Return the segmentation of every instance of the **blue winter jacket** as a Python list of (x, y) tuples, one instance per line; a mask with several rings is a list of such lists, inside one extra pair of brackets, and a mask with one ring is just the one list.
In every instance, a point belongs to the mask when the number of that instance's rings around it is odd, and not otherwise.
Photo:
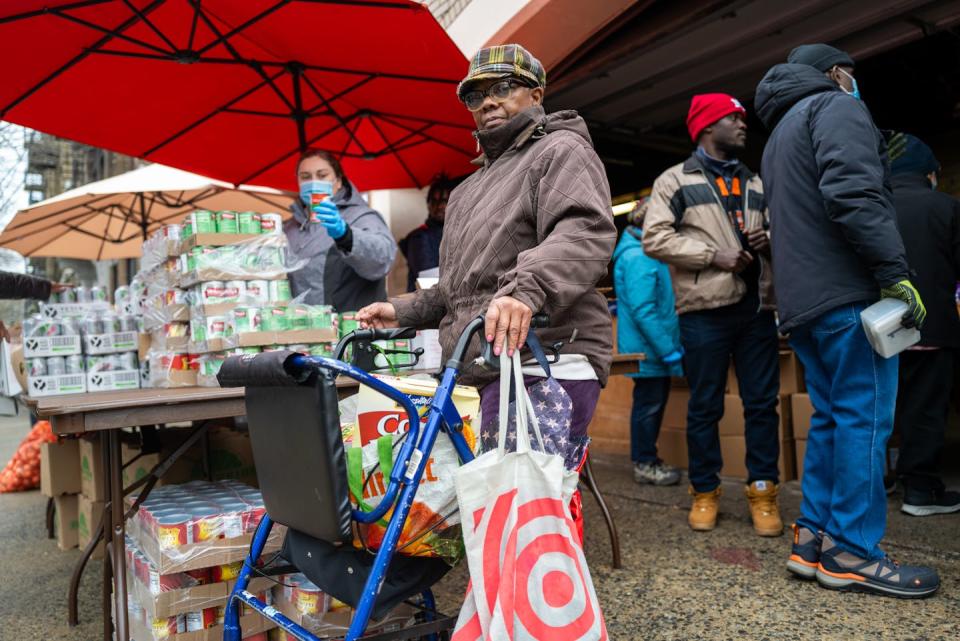
[(642, 229), (632, 225), (624, 231), (614, 253), (614, 281), (618, 308), (617, 333), (618, 349), (620, 353), (644, 353), (647, 359), (640, 363), (638, 373), (629, 375), (635, 377), (683, 376), (681, 363), (665, 364), (662, 358), (680, 348), (679, 326), (675, 310), (675, 300), (668, 267), (663, 263), (647, 256), (643, 251), (641, 243)]

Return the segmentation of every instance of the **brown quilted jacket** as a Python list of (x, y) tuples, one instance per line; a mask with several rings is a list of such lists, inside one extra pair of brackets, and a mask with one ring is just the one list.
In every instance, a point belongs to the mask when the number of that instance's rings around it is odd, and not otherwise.
[[(449, 358), (459, 334), (470, 320), (485, 313), (492, 298), (509, 295), (550, 316), (551, 327), (536, 332), (544, 344), (564, 341), (563, 354), (585, 354), (602, 384), (606, 383), (612, 359), (612, 329), (607, 303), (594, 287), (606, 271), (617, 237), (610, 204), (610, 193), (602, 163), (595, 152), (585, 122), (573, 110), (546, 114), (540, 106), (522, 112), (500, 127), (478, 133), (478, 140), (484, 151), (481, 168), (452, 192), (447, 208), (444, 234), (440, 249), (440, 282), (435, 288), (392, 299), (401, 325), (439, 329), (444, 361)], [(471, 364), (464, 367), (461, 383), (482, 386), (498, 376)], [(470, 363), (479, 354), (476, 340), (466, 362)]]

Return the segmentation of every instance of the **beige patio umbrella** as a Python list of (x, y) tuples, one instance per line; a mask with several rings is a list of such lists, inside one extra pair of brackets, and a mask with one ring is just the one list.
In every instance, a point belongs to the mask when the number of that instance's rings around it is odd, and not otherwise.
[(11, 249), (27, 257), (54, 257), (99, 260), (140, 257), (143, 239), (162, 225), (181, 222), (187, 213), (196, 209), (272, 212), (288, 217), (292, 194), (270, 188), (242, 185), (237, 188), (228, 183), (157, 164), (151, 164), (120, 175), (73, 189), (19, 211), (0, 235), (0, 247)]

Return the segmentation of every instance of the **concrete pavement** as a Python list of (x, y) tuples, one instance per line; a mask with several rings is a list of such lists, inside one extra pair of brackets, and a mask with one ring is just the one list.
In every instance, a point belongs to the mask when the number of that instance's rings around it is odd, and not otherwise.
[[(753, 535), (741, 482), (725, 481), (720, 524), (713, 533), (693, 533), (686, 524), (686, 485), (664, 488), (635, 485), (625, 458), (596, 456), (593, 465), (621, 532), (625, 569), (612, 570), (606, 531), (592, 498), (586, 495), (587, 553), (611, 639), (688, 640), (852, 640), (955, 641), (960, 638), (960, 515), (916, 519), (899, 513), (897, 496), (890, 501), (890, 522), (885, 547), (891, 555), (906, 562), (931, 564), (939, 570), (944, 581), (939, 595), (924, 601), (906, 601), (862, 595), (834, 593), (790, 577), (783, 566), (790, 546), (788, 536), (767, 540)], [(67, 628), (65, 599), (72, 567), (80, 553), (76, 550), (62, 552), (44, 535), (44, 498), (37, 491), (0, 497), (0, 639), (54, 639), (58, 641), (92, 641), (100, 638), (99, 562), (88, 568), (81, 591), (82, 626)], [(450, 573), (436, 589), (443, 610), (455, 611), (463, 597), (467, 570), (464, 564)], [(28, 428), (23, 419), (0, 419), (0, 458), (5, 463)], [(786, 523), (798, 515), (800, 485), (792, 481), (782, 486), (781, 503)]]

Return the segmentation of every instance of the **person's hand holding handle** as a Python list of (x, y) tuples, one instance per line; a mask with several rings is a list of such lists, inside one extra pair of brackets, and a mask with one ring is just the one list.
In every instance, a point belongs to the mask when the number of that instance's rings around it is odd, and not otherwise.
[(357, 312), (357, 319), (363, 329), (382, 329), (395, 328), (399, 327), (396, 311), (395, 307), (390, 303), (384, 302), (379, 302), (368, 305)]

